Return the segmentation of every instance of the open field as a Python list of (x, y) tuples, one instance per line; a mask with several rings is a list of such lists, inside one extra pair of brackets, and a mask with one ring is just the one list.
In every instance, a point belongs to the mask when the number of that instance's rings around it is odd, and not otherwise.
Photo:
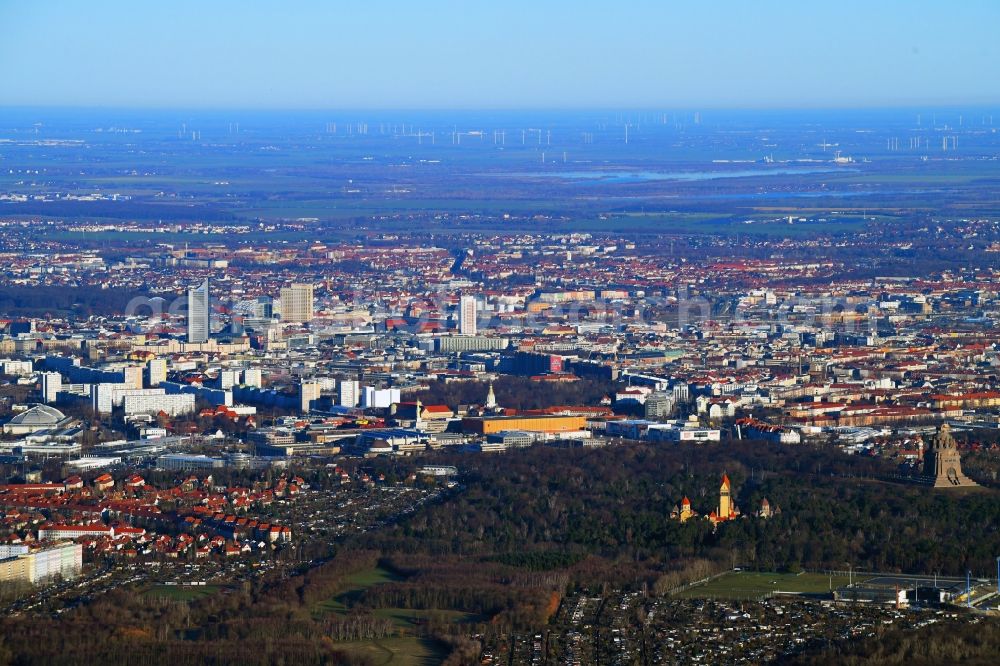
[(447, 657), (447, 649), (431, 640), (412, 637), (399, 637), (372, 641), (341, 642), (336, 644), (336, 648), (357, 656), (367, 657), (375, 666), (429, 666), (439, 664)]
[(319, 614), (332, 613), (345, 613), (352, 598), (356, 597), (367, 588), (383, 583), (401, 580), (397, 575), (379, 567), (360, 572), (349, 577), (344, 588), (333, 597), (318, 604), (314, 610)]
[[(373, 664), (391, 666), (420, 666), (440, 663), (448, 654), (447, 648), (435, 641), (415, 636), (413, 630), (419, 624), (429, 621), (459, 623), (469, 623), (485, 621), (481, 616), (457, 610), (389, 608), (373, 610), (373, 615), (390, 621), (395, 625), (397, 635), (390, 638), (367, 641), (348, 641), (336, 643), (336, 647), (353, 655), (367, 657)], [(346, 615), (352, 601), (370, 587), (402, 579), (381, 566), (354, 574), (347, 581), (344, 588), (333, 597), (317, 605), (313, 610), (315, 615), (335, 614)]]
[[(353, 112), (242, 113), (242, 130), (211, 113), (137, 112), (122, 116), (105, 110), (5, 109), (0, 119), (5, 165), (0, 181), (5, 191), (32, 198), (0, 205), (3, 215), (140, 220), (278, 220), (316, 217), (325, 223), (382, 230), (492, 231), (502, 213), (518, 218), (505, 228), (576, 230), (597, 232), (783, 235), (796, 236), (855, 233), (860, 225), (742, 228), (738, 220), (759, 206), (814, 208), (820, 213), (850, 209), (928, 209), (992, 214), (996, 206), (992, 193), (1000, 168), (995, 158), (999, 137), (991, 125), (962, 125), (949, 115), (959, 146), (943, 151), (931, 129), (914, 126), (910, 111), (766, 113), (714, 112), (710, 125), (692, 125), (678, 116), (630, 123), (621, 113), (596, 110), (573, 112), (405, 113)], [(919, 139), (909, 150), (888, 149), (887, 138)], [(100, 201), (67, 201), (67, 194), (100, 194)], [(102, 129), (125, 124), (142, 131), (124, 135)], [(848, 164), (834, 164), (836, 151), (855, 160)], [(198, 139), (188, 138), (187, 128), (197, 128)]]
[[(849, 584), (848, 576), (804, 573), (798, 574), (763, 572), (731, 572), (703, 584), (692, 587), (677, 594), (677, 598), (708, 598), (753, 599), (772, 592), (781, 592), (797, 594), (828, 594), (831, 590)], [(861, 582), (865, 578), (854, 576), (854, 582)]]
[[(320, 603), (314, 608), (314, 612), (321, 615), (329, 613), (340, 614), (346, 613), (352, 601), (358, 597), (364, 590), (380, 584), (403, 580), (388, 570), (377, 567), (355, 574), (349, 578), (344, 588), (331, 598)], [(383, 608), (372, 611), (374, 615), (390, 620), (400, 628), (409, 628), (423, 621), (433, 619), (459, 623), (486, 621), (480, 615), (459, 610), (445, 609), (427, 609)]]

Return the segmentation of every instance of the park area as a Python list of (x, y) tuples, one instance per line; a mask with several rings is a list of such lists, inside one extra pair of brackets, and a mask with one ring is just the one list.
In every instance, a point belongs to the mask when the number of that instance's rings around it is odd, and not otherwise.
[[(404, 666), (439, 663), (448, 653), (447, 647), (423, 635), (420, 627), (431, 620), (437, 623), (466, 623), (484, 621), (479, 615), (458, 610), (441, 609), (378, 608), (371, 611), (372, 616), (392, 623), (393, 629), (388, 636), (367, 640), (337, 641), (336, 648), (352, 655), (361, 656), (378, 665)], [(343, 587), (332, 597), (316, 605), (313, 609), (314, 616), (319, 617), (329, 614), (346, 618), (357, 605), (366, 590), (379, 585), (401, 581), (402, 577), (381, 567), (361, 571), (347, 577)]]
[(361, 657), (378, 666), (420, 666), (441, 663), (448, 654), (448, 649), (432, 640), (414, 637), (405, 636), (366, 641), (341, 642), (336, 645), (337, 649), (357, 657)]

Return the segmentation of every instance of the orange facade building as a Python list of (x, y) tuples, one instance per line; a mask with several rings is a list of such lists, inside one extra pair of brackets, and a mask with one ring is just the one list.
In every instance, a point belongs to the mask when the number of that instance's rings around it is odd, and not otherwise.
[(586, 428), (586, 418), (582, 416), (546, 415), (525, 416), (470, 417), (462, 419), (462, 428), (465, 433), (488, 435), (506, 431), (520, 431), (554, 433), (577, 431)]

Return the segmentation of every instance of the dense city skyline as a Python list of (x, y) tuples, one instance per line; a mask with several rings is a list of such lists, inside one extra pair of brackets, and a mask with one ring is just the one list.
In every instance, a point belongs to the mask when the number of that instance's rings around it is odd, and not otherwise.
[(643, 666), (677, 664), (819, 666), (993, 662), (1000, 651), (1000, 96), (996, 83), (998, 2), (612, 2), (304, 1), (287, 3), (0, 0), (0, 570), (0, 664), (107, 664), (359, 666)]

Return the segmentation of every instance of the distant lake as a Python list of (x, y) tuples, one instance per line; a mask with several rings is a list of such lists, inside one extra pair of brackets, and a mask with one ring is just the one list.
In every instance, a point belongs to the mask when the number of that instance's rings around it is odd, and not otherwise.
[(528, 177), (555, 178), (571, 181), (576, 181), (583, 184), (594, 183), (607, 184), (612, 183), (632, 183), (656, 181), (700, 181), (718, 179), (789, 175), (808, 175), (808, 174), (853, 172), (858, 170), (839, 167), (809, 168), (776, 167), (772, 168), (705, 171), (652, 171), (648, 170), (626, 171), (612, 171), (606, 170), (512, 173), (507, 175), (518, 177)]

